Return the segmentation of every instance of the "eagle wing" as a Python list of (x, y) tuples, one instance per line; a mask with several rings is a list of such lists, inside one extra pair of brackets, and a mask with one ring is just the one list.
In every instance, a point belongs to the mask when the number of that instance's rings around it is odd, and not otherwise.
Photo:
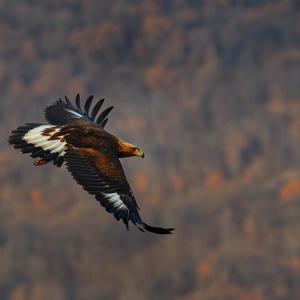
[[(122, 220), (128, 229), (129, 220), (142, 231), (147, 231), (159, 234), (168, 234), (172, 233), (172, 228), (163, 228), (150, 226), (143, 221), (139, 213), (139, 209), (130, 187), (127, 181), (121, 164), (117, 156), (117, 152), (115, 148), (115, 139), (107, 132), (103, 129), (108, 120), (107, 116), (113, 107), (107, 108), (98, 115), (100, 109), (104, 100), (98, 101), (90, 112), (93, 98), (91, 95), (86, 101), (83, 109), (81, 108), (79, 95), (76, 96), (76, 107), (71, 104), (66, 96), (64, 101), (60, 99), (52, 105), (46, 108), (45, 113), (46, 118), (50, 125), (36, 124), (31, 123), (19, 127), (13, 131), (9, 138), (9, 143), (24, 153), (30, 153), (32, 157), (37, 159), (36, 165), (42, 165), (47, 163), (53, 161), (55, 165), (60, 166), (66, 161), (67, 168), (71, 173), (76, 181), (86, 190), (95, 197), (108, 212), (113, 213), (117, 220)], [(72, 122), (77, 120), (84, 120), (84, 122)]]
[(71, 148), (66, 151), (65, 158), (68, 170), (69, 170), (75, 180), (87, 191), (91, 194), (95, 195), (95, 197), (108, 212), (113, 214), (118, 221), (122, 219), (127, 228), (130, 221), (142, 231), (146, 230), (154, 233), (163, 234), (169, 234), (173, 229), (167, 229), (150, 226), (143, 222), (140, 216), (138, 206), (130, 187), (127, 181), (121, 164), (118, 158), (111, 154), (90, 148)]
[(75, 100), (76, 104), (76, 108), (65, 95), (65, 100), (59, 99), (53, 104), (49, 106), (45, 109), (45, 116), (48, 122), (53, 125), (58, 125), (60, 126), (65, 125), (79, 119), (90, 121), (104, 128), (108, 120), (107, 116), (113, 108), (113, 106), (108, 107), (104, 110), (98, 115), (100, 109), (104, 101), (104, 99), (99, 100), (94, 106), (92, 110), (90, 111), (91, 106), (93, 101), (93, 96), (88, 97), (85, 102), (84, 108), (81, 108), (80, 97), (78, 93)]

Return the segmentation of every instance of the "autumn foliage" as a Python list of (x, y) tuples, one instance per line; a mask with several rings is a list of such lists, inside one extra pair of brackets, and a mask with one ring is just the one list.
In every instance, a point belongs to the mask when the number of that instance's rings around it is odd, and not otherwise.
[[(0, 238), (0, 300), (96, 300), (100, 299), (227, 300), (300, 299), (299, 281), (300, 277), (300, 87), (299, 3), (292, 0), (273, 1), (183, 0), (123, 1), (119, 0), (29, 1), (1, 0), (0, 5)], [(104, 106), (115, 105), (106, 128), (121, 138), (143, 148), (145, 159), (132, 158), (121, 160), (145, 221), (160, 226), (175, 226), (175, 235), (162, 237), (142, 233), (131, 226), (129, 232), (101, 207), (97, 201), (78, 186), (64, 168), (58, 169), (52, 166), (34, 167), (30, 158), (10, 148), (7, 144), (8, 133), (17, 126), (27, 122), (43, 122), (42, 109), (66, 93), (72, 100), (79, 91), (84, 98), (91, 94), (106, 99)]]
[(280, 191), (280, 199), (284, 202), (289, 202), (293, 199), (296, 199), (296, 197), (300, 198), (300, 179), (293, 179), (283, 185)]

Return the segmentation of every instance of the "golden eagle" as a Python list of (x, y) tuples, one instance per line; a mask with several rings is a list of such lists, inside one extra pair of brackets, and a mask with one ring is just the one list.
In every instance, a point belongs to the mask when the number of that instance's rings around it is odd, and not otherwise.
[(145, 157), (141, 149), (116, 137), (108, 132), (104, 128), (108, 120), (107, 116), (114, 107), (108, 107), (99, 114), (104, 99), (99, 100), (91, 110), (93, 96), (88, 97), (82, 109), (80, 102), (80, 96), (76, 95), (76, 107), (71, 103), (66, 96), (45, 109), (45, 117), (49, 124), (29, 123), (14, 130), (9, 137), (9, 143), (24, 153), (30, 153), (35, 160), (34, 165), (39, 166), (52, 162), (59, 168), (65, 161), (68, 170), (77, 182), (87, 191), (92, 194), (109, 213), (113, 213), (118, 222), (121, 218), (127, 228), (130, 221), (141, 230), (159, 234), (168, 234), (172, 233), (173, 228), (163, 228), (147, 225), (142, 219), (139, 213), (139, 209), (132, 191), (127, 181), (119, 158), (134, 156)]

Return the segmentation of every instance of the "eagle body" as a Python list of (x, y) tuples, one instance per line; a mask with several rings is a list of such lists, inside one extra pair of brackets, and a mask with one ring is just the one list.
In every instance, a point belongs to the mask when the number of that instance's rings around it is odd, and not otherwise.
[(144, 157), (144, 153), (137, 147), (118, 138), (104, 129), (108, 120), (107, 116), (114, 107), (110, 107), (98, 114), (104, 101), (103, 99), (97, 102), (91, 111), (92, 96), (88, 97), (82, 110), (79, 95), (76, 96), (76, 106), (72, 105), (66, 96), (64, 100), (60, 99), (45, 109), (45, 114), (48, 124), (28, 123), (13, 130), (9, 138), (9, 142), (13, 147), (31, 155), (35, 160), (34, 165), (39, 166), (44, 165), (50, 162), (59, 167), (65, 163), (68, 170), (76, 181), (89, 193), (93, 195), (108, 212), (113, 214), (117, 220), (122, 220), (128, 229), (129, 220), (142, 231), (147, 231), (159, 234), (167, 234), (172, 233), (172, 228), (153, 227), (145, 223), (140, 216), (137, 203), (127, 180), (119, 158), (134, 156)]

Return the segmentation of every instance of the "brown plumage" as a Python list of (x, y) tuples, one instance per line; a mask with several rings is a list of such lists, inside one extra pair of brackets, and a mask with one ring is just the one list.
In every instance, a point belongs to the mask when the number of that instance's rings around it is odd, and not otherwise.
[(149, 226), (141, 219), (138, 206), (127, 180), (119, 158), (134, 156), (144, 157), (142, 150), (134, 145), (126, 142), (107, 132), (104, 128), (108, 120), (107, 116), (113, 107), (108, 108), (97, 115), (104, 101), (103, 99), (97, 102), (90, 113), (93, 96), (91, 96), (85, 101), (84, 109), (81, 108), (79, 94), (76, 99), (76, 107), (65, 97), (64, 101), (60, 99), (52, 105), (46, 108), (45, 115), (49, 124), (45, 125), (36, 123), (29, 123), (14, 130), (9, 138), (9, 143), (24, 153), (30, 153), (36, 166), (42, 166), (52, 161), (58, 168), (65, 162), (68, 170), (77, 182), (87, 191), (94, 196), (107, 211), (114, 214), (115, 218), (123, 221), (128, 229), (129, 220), (142, 231), (148, 231), (160, 234), (172, 234), (172, 228), (167, 229)]

